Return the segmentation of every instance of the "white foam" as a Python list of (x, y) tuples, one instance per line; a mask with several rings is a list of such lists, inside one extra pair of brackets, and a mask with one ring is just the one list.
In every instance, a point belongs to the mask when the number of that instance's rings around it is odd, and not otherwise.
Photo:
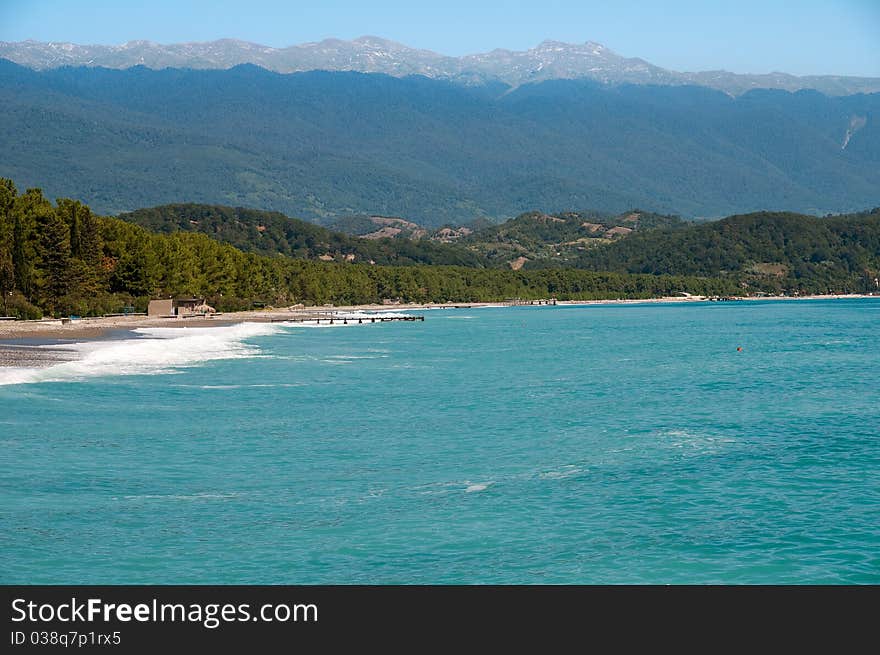
[(557, 470), (552, 470), (540, 473), (539, 476), (544, 479), (564, 479), (581, 473), (583, 469), (574, 465), (565, 465)]
[(260, 350), (244, 341), (249, 338), (277, 333), (281, 328), (273, 324), (263, 323), (242, 323), (237, 325), (205, 328), (141, 328), (134, 331), (147, 338), (115, 340), (98, 340), (72, 344), (64, 348), (78, 354), (77, 359), (39, 368), (25, 368), (15, 367), (0, 369), (0, 385), (79, 380), (100, 376), (133, 375), (168, 373), (183, 367), (193, 366), (210, 360), (234, 359), (258, 356)]
[(682, 429), (673, 429), (660, 432), (659, 436), (663, 437), (668, 447), (705, 453), (709, 453), (715, 451), (725, 448), (727, 444), (735, 443), (737, 440), (727, 437), (720, 437)]

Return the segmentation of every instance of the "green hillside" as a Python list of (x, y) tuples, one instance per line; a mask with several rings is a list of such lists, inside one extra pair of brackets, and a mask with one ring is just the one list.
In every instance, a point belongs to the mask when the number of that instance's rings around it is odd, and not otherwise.
[(469, 302), (554, 296), (560, 299), (643, 298), (680, 292), (722, 294), (735, 290), (730, 281), (692, 277), (619, 274), (572, 270), (517, 271), (453, 266), (386, 266), (341, 262), (324, 262), (248, 253), (196, 231), (174, 231), (164, 235), (116, 218), (99, 217), (81, 202), (60, 198), (54, 206), (37, 188), (19, 194), (10, 180), (0, 178), (0, 294), (3, 314), (34, 319), (46, 313), (56, 315), (90, 315), (121, 311), (127, 305), (143, 312), (150, 298), (169, 295), (202, 296), (220, 311), (247, 309), (255, 304), (281, 306), (299, 302), (312, 305), (376, 303), (388, 299), (410, 302)]
[(371, 262), (381, 265), (406, 265), (421, 264), (481, 267), (488, 265), (488, 261), (478, 254), (462, 247), (428, 241), (384, 238), (376, 239), (362, 239), (328, 229), (278, 213), (251, 209), (189, 203), (168, 205), (139, 210), (119, 215), (120, 219), (140, 225), (153, 231), (168, 234), (178, 232), (199, 232), (248, 252), (270, 255), (282, 255), (299, 259), (319, 259), (325, 261)]
[(189, 203), (159, 206), (121, 214), (119, 218), (161, 233), (199, 232), (248, 252), (326, 261), (371, 262), (381, 265), (451, 265), (473, 267), (519, 267), (526, 262), (566, 265), (576, 261), (578, 256), (587, 249), (624, 238), (637, 231), (659, 227), (685, 225), (681, 219), (636, 210), (617, 215), (594, 212), (565, 212), (551, 215), (532, 211), (500, 224), (474, 229), (463, 226), (430, 230), (402, 218), (354, 216), (339, 219), (330, 225), (345, 232), (328, 229), (276, 212)]
[(329, 229), (369, 239), (388, 238), (413, 240), (431, 237), (432, 231), (418, 224), (399, 217), (355, 215), (338, 218), (324, 225)]
[(734, 280), (752, 288), (820, 293), (829, 292), (877, 291), (876, 280), (880, 274), (880, 207), (868, 212), (834, 217), (820, 218), (790, 213), (763, 212), (729, 217), (723, 220), (633, 234), (629, 238), (582, 253), (570, 264), (579, 268), (624, 273), (674, 274), (720, 277)]
[(736, 97), (702, 87), (609, 86), (581, 80), (556, 80), (517, 87), (466, 87), (421, 77), (392, 78), (384, 75), (316, 71), (282, 76), (250, 65), (224, 70), (62, 68), (37, 72), (0, 60), (0, 176), (13, 178), (20, 187), (40, 186), (52, 197), (78, 197), (104, 215), (182, 201), (264, 208), (323, 223), (354, 214), (404, 217), (428, 228), (464, 224), (482, 216), (498, 221), (538, 208), (551, 213), (579, 207), (618, 213), (637, 206), (688, 217), (716, 217), (768, 208), (818, 214), (853, 211), (880, 203), (880, 93), (829, 98), (816, 92), (751, 91)]
[[(870, 291), (880, 265), (878, 211), (824, 218), (797, 214), (763, 212), (701, 223), (686, 222), (678, 218), (635, 210), (615, 215), (593, 211), (555, 213), (528, 212), (506, 222), (471, 231), (443, 229), (428, 231), (414, 225), (421, 238), (360, 238), (333, 231), (274, 212), (191, 204), (144, 209), (120, 217), (161, 233), (199, 232), (248, 252), (304, 259), (345, 262), (374, 262), (381, 265), (452, 265), (476, 268), (525, 269), (580, 269), (605, 272), (728, 278), (741, 288), (774, 292)], [(382, 225), (369, 221), (361, 227), (369, 232)]]
[(506, 222), (476, 231), (461, 239), (459, 243), (495, 262), (517, 267), (554, 266), (569, 266), (576, 262), (582, 253), (590, 249), (628, 237), (638, 231), (660, 227), (676, 227), (686, 224), (679, 218), (635, 210), (618, 215), (599, 212), (565, 212), (550, 214), (539, 212), (528, 212)]

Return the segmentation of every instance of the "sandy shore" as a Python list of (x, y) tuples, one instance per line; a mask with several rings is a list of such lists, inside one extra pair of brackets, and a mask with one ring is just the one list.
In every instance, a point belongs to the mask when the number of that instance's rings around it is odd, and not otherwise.
[(102, 338), (112, 331), (123, 331), (147, 327), (209, 327), (229, 325), (244, 322), (275, 322), (287, 320), (301, 320), (317, 316), (327, 316), (332, 312), (359, 311), (380, 311), (395, 312), (405, 310), (450, 307), (465, 307), (488, 306), (489, 303), (447, 305), (373, 305), (329, 307), (315, 307), (294, 310), (285, 308), (225, 313), (205, 317), (199, 316), (176, 318), (147, 317), (143, 315), (83, 318), (64, 323), (56, 318), (32, 321), (0, 321), (0, 345), (13, 345), (20, 340), (40, 340), (44, 343), (54, 340), (71, 341)]
[[(602, 305), (660, 303), (689, 302), (706, 302), (714, 299), (703, 296), (693, 296), (683, 297), (677, 296), (675, 297), (668, 297), (645, 299), (629, 299), (582, 301), (558, 301), (557, 305)], [(829, 295), (784, 296), (746, 296), (724, 297), (724, 301), (787, 301), (810, 300), (857, 299), (880, 298), (878, 295), (860, 294), (845, 294)]]
[[(450, 303), (446, 304), (402, 304), (386, 305), (382, 304), (294, 309), (286, 308), (218, 314), (211, 317), (166, 318), (148, 317), (143, 315), (90, 318), (77, 319), (63, 324), (61, 320), (19, 321), (0, 321), (0, 365), (11, 360), (20, 360), (25, 352), (31, 353), (34, 345), (43, 344), (40, 350), (46, 352), (46, 357), (57, 356), (64, 350), (56, 351), (44, 346), (57, 342), (61, 347), (65, 343), (106, 337), (114, 331), (127, 331), (144, 327), (198, 327), (221, 326), (244, 322), (271, 322), (289, 320), (301, 320), (318, 315), (326, 316), (332, 312), (361, 311), (377, 311), (392, 312), (434, 309), (495, 307), (505, 306), (505, 303)], [(706, 302), (707, 298), (698, 296), (645, 299), (599, 300), (593, 301), (558, 301), (557, 305), (602, 305)], [(841, 296), (827, 296), (771, 297), (741, 297), (732, 300), (788, 300), (865, 298), (878, 296), (853, 295)], [(32, 354), (33, 359), (40, 356)]]

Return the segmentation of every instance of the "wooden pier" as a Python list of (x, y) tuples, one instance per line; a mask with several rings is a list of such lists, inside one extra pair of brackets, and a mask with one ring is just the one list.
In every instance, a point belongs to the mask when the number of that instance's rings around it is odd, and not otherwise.
[(381, 323), (387, 322), (404, 321), (406, 322), (425, 321), (425, 316), (342, 316), (324, 313), (320, 314), (306, 314), (275, 318), (272, 318), (270, 322), (313, 323), (317, 325), (352, 324)]

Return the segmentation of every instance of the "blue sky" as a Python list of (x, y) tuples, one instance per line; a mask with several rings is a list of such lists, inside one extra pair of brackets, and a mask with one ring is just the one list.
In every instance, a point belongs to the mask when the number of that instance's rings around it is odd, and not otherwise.
[(309, 2), (274, 0), (193, 0), (0, 0), (0, 41), (28, 40), (115, 44), (140, 38), (166, 43), (233, 37), (279, 47), (333, 36), (347, 39), (370, 34), (455, 56), (498, 48), (525, 49), (547, 39), (573, 42), (598, 41), (626, 56), (639, 56), (658, 65), (678, 70), (726, 69), (736, 72), (768, 72), (776, 70), (799, 74), (835, 74), (880, 76), (880, 0), (751, 0), (725, 1), (701, 0), (543, 0), (491, 2), (444, 0), (423, 3), (416, 0), (316, 0)]

